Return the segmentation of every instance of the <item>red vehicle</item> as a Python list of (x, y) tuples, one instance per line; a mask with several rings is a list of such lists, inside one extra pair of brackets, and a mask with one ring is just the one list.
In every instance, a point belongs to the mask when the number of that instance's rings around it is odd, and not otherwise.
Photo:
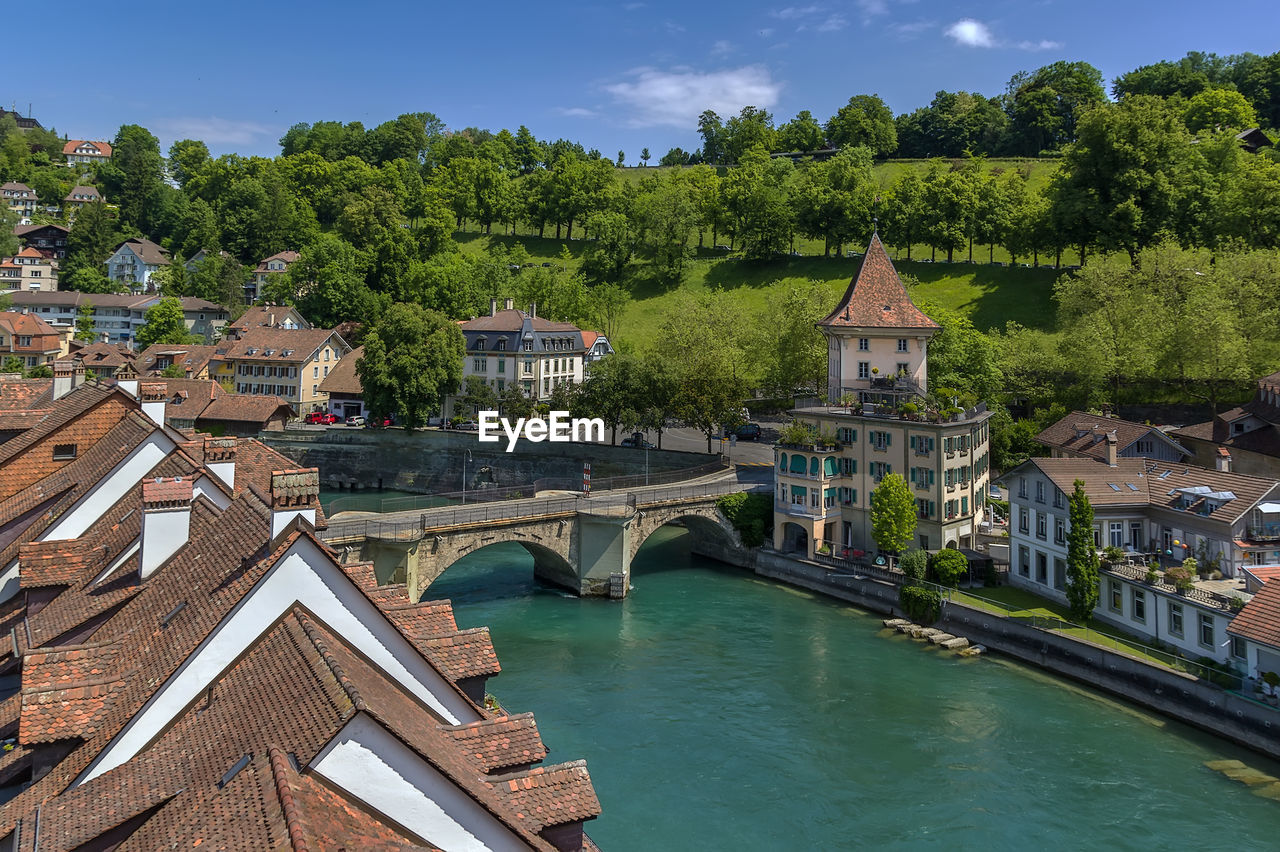
[(338, 422), (338, 417), (332, 413), (316, 411), (307, 415), (305, 422), (311, 425), (330, 425)]

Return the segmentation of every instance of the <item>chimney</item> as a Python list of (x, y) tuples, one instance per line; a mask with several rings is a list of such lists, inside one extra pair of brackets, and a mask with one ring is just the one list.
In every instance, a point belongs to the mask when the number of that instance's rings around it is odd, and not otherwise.
[(76, 361), (72, 375), (72, 387), (75, 388), (84, 384), (86, 379), (86, 369), (82, 362)]
[(316, 509), (319, 504), (319, 481), (318, 468), (308, 468), (279, 471), (273, 471), (271, 482), (272, 513), (271, 518), (271, 537), (273, 541), (295, 518), (301, 517), (314, 526), (316, 519)]
[(536, 309), (536, 301), (530, 304), (530, 309), (529, 313), (531, 318), (537, 318)]
[(153, 421), (158, 426), (164, 426), (166, 391), (166, 385), (162, 383), (141, 383), (140, 388), (140, 396), (143, 414)]
[(1113, 431), (1106, 434), (1106, 440), (1107, 445), (1106, 452), (1106, 458), (1107, 464), (1111, 467), (1117, 467), (1117, 447), (1118, 443), (1116, 433)]
[(143, 508), (139, 573), (142, 579), (146, 579), (163, 565), (189, 541), (191, 506), (193, 495), (193, 483), (191, 479), (158, 477), (143, 482)]
[(504, 310), (513, 310), (513, 298), (506, 298), (504, 304), (505, 305)]
[(497, 298), (491, 298), (491, 304), (490, 317), (495, 316), (497, 311)]
[(55, 361), (53, 365), (53, 387), (52, 396), (54, 400), (60, 399), (70, 393), (73, 387), (74, 364), (69, 361)]
[(1231, 473), (1232, 459), (1230, 452), (1224, 447), (1219, 447), (1217, 451), (1217, 456), (1215, 460), (1216, 464), (1216, 470), (1220, 472)]
[(206, 469), (221, 482), (234, 494), (235, 484), (235, 465), (237, 441), (234, 437), (230, 438), (219, 438), (209, 437), (204, 439), (204, 461)]

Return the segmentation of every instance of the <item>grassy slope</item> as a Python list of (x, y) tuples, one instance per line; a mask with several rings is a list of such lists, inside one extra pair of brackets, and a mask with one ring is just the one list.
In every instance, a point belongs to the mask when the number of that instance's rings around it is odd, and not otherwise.
[[(1049, 332), (1055, 331), (1055, 310), (1052, 300), (1052, 285), (1058, 273), (1054, 270), (1012, 268), (976, 263), (926, 263), (898, 260), (898, 270), (921, 281), (913, 296), (968, 314), (979, 329), (1003, 328), (1008, 320)], [(766, 263), (749, 263), (705, 248), (690, 265), (682, 289), (693, 291), (720, 286), (729, 298), (757, 317), (768, 314), (770, 294), (790, 283), (814, 280), (822, 282), (833, 308), (858, 268), (859, 259), (811, 257), (782, 258)], [(663, 290), (644, 278), (632, 281), (633, 300), (624, 319), (621, 340), (625, 346), (642, 347), (652, 340), (663, 316), (676, 299), (677, 290)], [(464, 251), (481, 252), (492, 244), (522, 244), (535, 262), (559, 261), (561, 247), (567, 245), (573, 257), (569, 265), (576, 265), (585, 241), (566, 242), (534, 237), (483, 236), (469, 233), (456, 235)]]

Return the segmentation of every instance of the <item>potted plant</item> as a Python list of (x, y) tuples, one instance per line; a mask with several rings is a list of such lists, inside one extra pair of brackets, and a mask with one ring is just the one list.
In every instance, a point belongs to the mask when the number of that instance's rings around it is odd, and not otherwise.
[(1184, 566), (1172, 566), (1164, 572), (1166, 581), (1172, 583), (1180, 594), (1185, 594), (1194, 588), (1193, 573)]
[(1148, 566), (1145, 578), (1145, 582), (1150, 585), (1156, 585), (1159, 581), (1159, 575), (1154, 564)]
[(1238, 595), (1234, 595), (1229, 599), (1228, 604), (1230, 609), (1234, 614), (1239, 612), (1245, 607), (1245, 600)]
[(1109, 545), (1103, 549), (1103, 557), (1109, 566), (1115, 566), (1121, 563), (1125, 556), (1124, 551), (1119, 547), (1113, 545)]
[(904, 420), (916, 420), (920, 409), (916, 403), (912, 402), (906, 402), (900, 406), (899, 412)]
[(1280, 702), (1277, 695), (1277, 689), (1280, 688), (1280, 675), (1275, 672), (1270, 671), (1262, 673), (1261, 677), (1265, 685), (1264, 693), (1269, 704), (1276, 705)]

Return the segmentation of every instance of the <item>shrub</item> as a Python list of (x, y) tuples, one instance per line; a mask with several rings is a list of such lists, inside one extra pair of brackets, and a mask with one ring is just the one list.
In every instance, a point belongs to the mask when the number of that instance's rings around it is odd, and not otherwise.
[(1159, 577), (1156, 567), (1148, 566), (1145, 579), (1148, 584), (1157, 584)]
[(941, 610), (941, 596), (938, 591), (921, 586), (905, 585), (900, 588), (899, 597), (900, 605), (905, 613), (914, 621), (924, 624), (934, 623), (938, 618)]
[(949, 586), (956, 586), (961, 578), (967, 574), (968, 564), (966, 557), (956, 549), (946, 548), (932, 555), (929, 559), (929, 568), (934, 578), (939, 584)]
[(1234, 612), (1239, 612), (1244, 608), (1245, 604), (1244, 599), (1237, 595), (1233, 595), (1229, 600), (1228, 604), (1231, 611)]
[(758, 547), (765, 542), (765, 530), (772, 526), (772, 495), (759, 493), (737, 493), (723, 496), (717, 500), (717, 507), (739, 534), (744, 547)]
[(928, 554), (924, 551), (917, 549), (913, 549), (906, 552), (899, 560), (899, 566), (905, 575), (911, 580), (918, 581), (926, 578), (928, 566)]
[(1117, 564), (1123, 560), (1125, 556), (1124, 551), (1118, 546), (1110, 545), (1103, 549), (1103, 555), (1106, 561), (1112, 565)]
[(1170, 582), (1180, 591), (1186, 591), (1194, 587), (1193, 578), (1196, 575), (1185, 566), (1173, 566), (1166, 570), (1165, 575), (1166, 581)]

